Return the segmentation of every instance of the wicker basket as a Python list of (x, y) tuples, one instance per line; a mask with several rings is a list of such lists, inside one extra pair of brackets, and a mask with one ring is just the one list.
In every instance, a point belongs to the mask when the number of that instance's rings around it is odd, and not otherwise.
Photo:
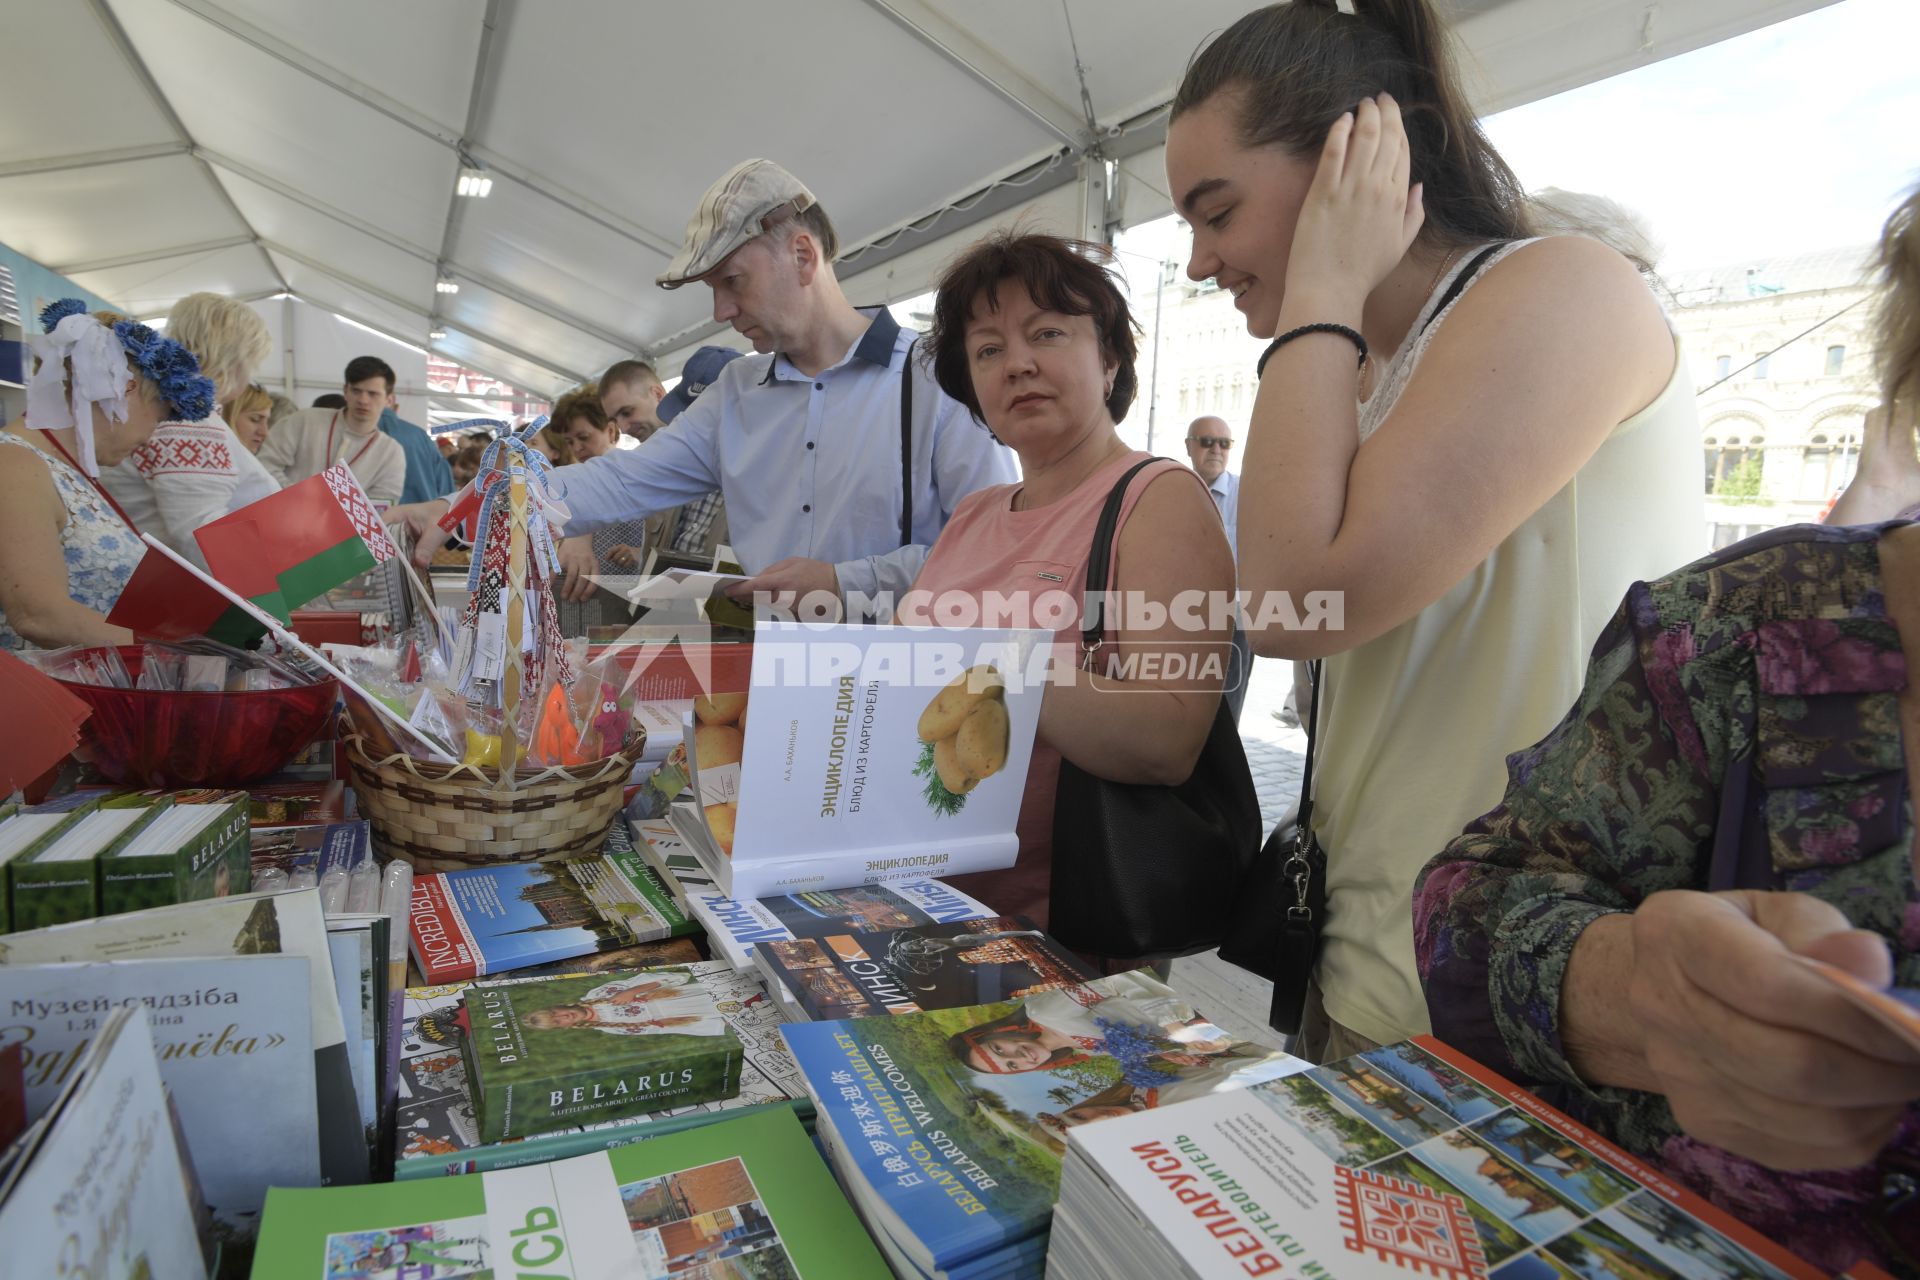
[[(518, 768), (522, 748), (510, 729), (502, 738), (500, 769), (418, 760), (398, 745), (373, 709), (349, 695), (341, 735), (360, 808), (370, 822), (373, 841), (382, 854), (406, 859), (417, 871), (432, 872), (516, 862), (557, 860), (596, 852), (621, 808), (623, 788), (644, 745), (644, 733), (622, 744), (622, 752), (575, 767)], [(528, 496), (524, 478), (515, 474), (510, 483), (510, 548), (506, 590), (506, 661), (501, 685), (505, 725), (516, 725), (523, 690), (522, 637), (528, 624), (523, 590), (528, 556)]]
[(369, 820), (374, 846), (386, 855), (403, 858), (419, 872), (447, 871), (512, 862), (543, 861), (595, 854), (620, 811), (624, 787), (635, 761), (624, 753), (572, 768), (552, 767), (519, 776), (517, 788), (502, 789), (497, 772), (461, 764), (441, 764), (417, 759), (400, 750), (382, 754), (348, 722), (341, 725), (341, 736), (362, 815)]

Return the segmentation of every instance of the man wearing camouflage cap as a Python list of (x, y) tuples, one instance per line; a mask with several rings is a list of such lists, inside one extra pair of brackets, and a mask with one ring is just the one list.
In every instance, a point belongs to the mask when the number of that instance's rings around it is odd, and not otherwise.
[(883, 307), (856, 310), (844, 297), (832, 267), (838, 237), (811, 192), (781, 166), (760, 158), (737, 165), (707, 191), (688, 225), (683, 246), (656, 283), (669, 289), (700, 281), (712, 289), (713, 315), (751, 341), (756, 354), (727, 363), (703, 394), (645, 444), (555, 472), (561, 496), (572, 512), (568, 533), (690, 502), (717, 488), (723, 492), (735, 551), (752, 578), (742, 592), (829, 592), (846, 599), (904, 593), (959, 500), (975, 490), (1017, 478), (1013, 457), (939, 389), (922, 361), (908, 358), (912, 338)]

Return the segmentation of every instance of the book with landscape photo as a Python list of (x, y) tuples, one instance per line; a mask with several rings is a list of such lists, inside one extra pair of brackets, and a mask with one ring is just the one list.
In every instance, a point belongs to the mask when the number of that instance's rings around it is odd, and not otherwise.
[(990, 907), (936, 880), (918, 880), (834, 889), (812, 890), (737, 902), (714, 888), (692, 890), (687, 899), (688, 912), (704, 927), (715, 954), (744, 970), (754, 970), (754, 951), (764, 943), (820, 938), (851, 932), (877, 932), (923, 925), (955, 923), (995, 915)]
[[(252, 1236), (268, 1185), (318, 1186), (321, 1176), (307, 964), (299, 955), (250, 955), (67, 963), (0, 965), (0, 1005), (11, 1012), (1, 1035), (23, 1051), (25, 1102), (29, 1119), (43, 1115), (74, 1076), (112, 1009), (137, 1003), (151, 1011), (151, 1032), (163, 1082), (177, 1107), (189, 1156), (194, 1159), (219, 1237), (230, 1240)], [(256, 1105), (236, 1107), (236, 1098), (255, 1099)]]
[(572, 1159), (425, 1181), (317, 1191), (275, 1190), (269, 1198), (253, 1274), (259, 1276), (367, 1280), (484, 1280), (508, 1276), (618, 1277), (645, 1280), (888, 1280), (888, 1273), (811, 1142), (790, 1113), (762, 1111)]
[(1026, 1261), (1037, 1275), (1069, 1130), (1220, 1090), (1239, 1088), (1303, 1069), (1307, 1064), (1265, 1046), (1235, 1040), (1149, 972), (1137, 970), (1008, 1002), (887, 1017), (797, 1024), (783, 1028), (817, 1106), (817, 1130), (867, 1224), (902, 1274), (967, 1276)]
[(614, 823), (598, 855), (556, 861), (511, 863), (415, 876), (410, 905), (410, 951), (428, 983), (464, 980), (698, 931), (666, 886), (634, 849), (625, 823)]
[(1372, 1050), (1235, 1094), (1198, 1097), (1170, 1107), (1072, 1131), (1048, 1274), (1061, 1280), (1129, 1280), (1325, 1273), (1556, 1280), (1566, 1277), (1673, 1276), (1776, 1280), (1822, 1274), (1505, 1079), (1428, 1036)]
[[(716, 1115), (768, 1106), (794, 1111), (810, 1128), (814, 1110), (780, 1031), (781, 1020), (761, 984), (721, 962), (701, 961), (688, 965), (744, 1048), (739, 1090), (733, 1097), (671, 1108), (630, 1119), (599, 1122), (496, 1143), (482, 1143), (462, 1054), (466, 1037), (461, 993), (471, 984), (459, 983), (408, 989), (399, 1045), (402, 1055), (394, 1178), (401, 1180), (475, 1172), (578, 1155), (710, 1122)], [(597, 956), (558, 963), (595, 964), (604, 957)], [(508, 983), (529, 981), (519, 977), (499, 980)]]
[(522, 983), (476, 983), (462, 994), (468, 1034), (463, 1046), (482, 1141), (493, 1142), (730, 1097), (740, 1090), (743, 1047), (698, 976), (683, 966), (567, 976)]
[(906, 1014), (1023, 999), (1044, 991), (1080, 985), (1099, 976), (1077, 956), (1022, 917), (996, 916), (960, 922), (764, 942), (755, 946), (755, 961), (772, 992), (777, 986), (790, 995), (808, 1021)]
[(1018, 849), (1016, 827), (1044, 688), (1038, 668), (1048, 656), (1040, 632), (990, 628), (945, 629), (767, 622), (756, 630), (749, 693), (710, 699), (688, 716), (684, 728), (690, 800), (669, 806), (668, 818), (728, 897), (738, 900), (791, 892), (964, 874), (1012, 866)]

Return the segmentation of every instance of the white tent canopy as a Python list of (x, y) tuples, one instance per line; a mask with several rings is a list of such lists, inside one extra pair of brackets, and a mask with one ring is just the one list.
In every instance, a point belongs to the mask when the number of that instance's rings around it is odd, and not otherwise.
[[(707, 290), (655, 288), (700, 192), (739, 158), (768, 155), (800, 174), (833, 217), (844, 244), (840, 277), (856, 303), (891, 302), (925, 291), (940, 263), (992, 221), (1025, 215), (1053, 228), (1096, 236), (1169, 212), (1160, 157), (1167, 105), (1193, 47), (1250, 7), (1244, 0), (742, 0), (728, 5), (655, 0), (0, 0), (10, 110), (0, 116), (0, 241), (145, 316), (198, 289), (256, 300), (284, 294), (543, 395), (555, 393), (628, 355), (648, 355), (669, 376), (697, 342), (714, 339)], [(1505, 108), (1817, 8), (1831, 0), (1440, 0), (1457, 21), (1482, 111)], [(463, 163), (483, 169), (493, 186), (484, 200), (454, 194)]]

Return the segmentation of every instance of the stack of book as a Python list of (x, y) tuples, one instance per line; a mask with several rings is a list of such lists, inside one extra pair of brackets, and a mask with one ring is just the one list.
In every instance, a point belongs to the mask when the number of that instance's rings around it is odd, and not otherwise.
[[(578, 1114), (533, 1136), (488, 1137), (467, 1067), (473, 1056), (465, 996), (477, 984), (461, 983), (411, 989), (406, 993), (395, 1179), (406, 1180), (509, 1167), (582, 1154), (705, 1124), (725, 1113), (763, 1107), (798, 1112), (809, 1125), (813, 1115), (797, 1070), (778, 1032), (779, 1018), (759, 985), (718, 961), (655, 969), (644, 982), (676, 982), (673, 997), (676, 1008), (698, 997), (709, 1000), (740, 1051), (732, 1095), (701, 1101), (684, 1094), (668, 1098), (664, 1107), (632, 1116)], [(496, 991), (519, 986), (534, 987), (544, 1008), (563, 994), (590, 994), (601, 986), (643, 975), (587, 972), (569, 976), (565, 992), (549, 985), (553, 978), (508, 979), (486, 985)], [(610, 1049), (652, 1063), (649, 1041), (624, 1038), (610, 1041)], [(570, 1059), (535, 1070), (564, 1076), (586, 1063)], [(710, 1052), (726, 1043), (716, 1036)]]
[(753, 956), (760, 978), (788, 1021), (830, 1020), (906, 1014), (1015, 1000), (1090, 981), (1099, 976), (1075, 955), (1022, 917), (993, 916), (948, 924), (933, 924), (875, 932), (852, 932), (760, 943)]
[(1142, 970), (1040, 992), (1021, 1000), (876, 1018), (790, 1025), (783, 1029), (817, 1108), (816, 1132), (851, 1199), (898, 1275), (970, 1280), (1041, 1275), (1067, 1134), (1078, 1126), (1291, 1074), (1307, 1064), (1262, 1046), (1238, 1041), (1207, 1021), (1178, 994)]
[(0, 1002), (10, 1009), (25, 1050), (24, 1100), (29, 1118), (56, 1110), (99, 1040), (107, 1012), (135, 1005), (151, 1011), (151, 1026), (140, 1029), (178, 1115), (182, 1146), (198, 1169), (214, 1237), (227, 1246), (252, 1238), (268, 1185), (300, 1186), (367, 1181), (377, 1143), (378, 1029), (369, 1023), (380, 971), (363, 930), (330, 928), (315, 889), (271, 895), (243, 895), (100, 918), (9, 935), (0, 941)]
[(807, 1137), (791, 1115), (770, 1111), (715, 1121), (708, 1126), (556, 1162), (390, 1187), (306, 1191), (274, 1189), (269, 1198), (254, 1271), (255, 1276), (397, 1277), (450, 1280), (455, 1277), (526, 1276), (886, 1280), (887, 1271)]
[(168, 904), (221, 896), (246, 888), (249, 823), (246, 793), (195, 792), (76, 795), (56, 805), (17, 812), (0, 821), (0, 930), (35, 928)]
[(428, 983), (462, 981), (694, 933), (699, 928), (660, 876), (639, 857), (624, 823), (615, 823), (598, 855), (558, 861), (514, 863), (418, 876), (413, 879), (409, 926), (413, 959)]
[(1531, 1278), (1657, 1276), (1784, 1278), (1821, 1274), (1497, 1075), (1430, 1038), (1419, 1038), (1233, 1093), (1196, 1098), (1071, 1132), (1048, 1260), (1048, 1280), (1121, 1280), (1333, 1274)]

